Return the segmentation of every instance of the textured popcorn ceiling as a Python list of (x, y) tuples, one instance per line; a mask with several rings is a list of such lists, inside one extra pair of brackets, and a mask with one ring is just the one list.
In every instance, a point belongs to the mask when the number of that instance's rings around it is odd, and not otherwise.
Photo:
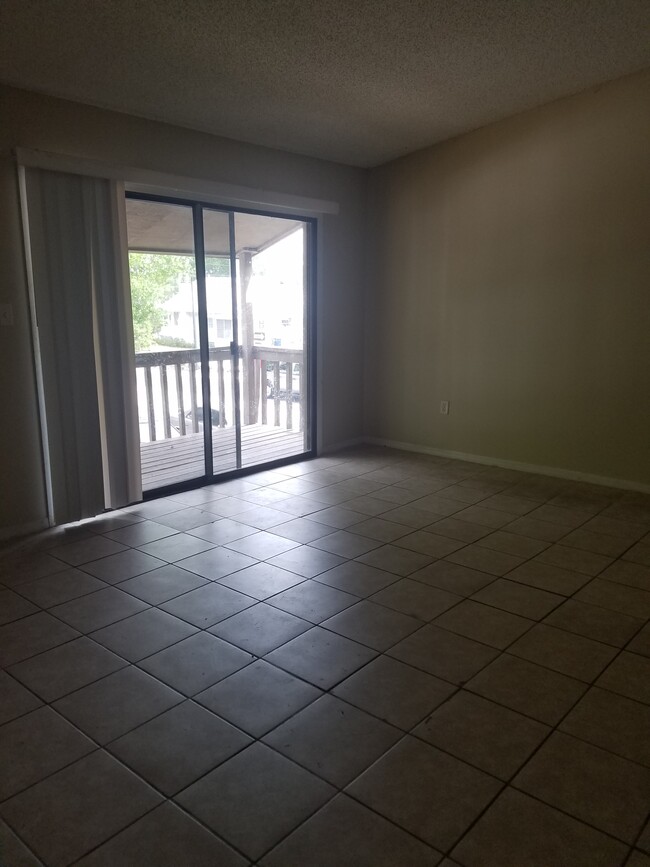
[(371, 166), (526, 109), (650, 66), (650, 3), (646, 0), (202, 0), (2, 0), (0, 7), (0, 79), (6, 83), (259, 144), (361, 166)]

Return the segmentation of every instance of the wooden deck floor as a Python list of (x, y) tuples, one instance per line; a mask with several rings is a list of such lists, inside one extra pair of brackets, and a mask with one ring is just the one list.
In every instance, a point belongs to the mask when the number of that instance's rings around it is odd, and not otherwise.
[[(142, 479), (143, 490), (146, 491), (204, 476), (203, 434), (192, 434), (187, 436), (141, 444)], [(303, 432), (267, 425), (242, 426), (242, 467), (249, 467), (300, 454), (305, 451), (304, 436)], [(213, 428), (213, 467), (216, 474), (236, 469), (235, 444), (235, 428)]]

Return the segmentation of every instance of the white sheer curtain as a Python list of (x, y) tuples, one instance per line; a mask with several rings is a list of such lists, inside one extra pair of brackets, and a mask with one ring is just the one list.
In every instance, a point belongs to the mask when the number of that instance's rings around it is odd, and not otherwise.
[(116, 508), (142, 498), (135, 370), (130, 304), (123, 186), (117, 181), (33, 168), (21, 169), (28, 267), (35, 326), (35, 336), (50, 517), (52, 523), (62, 523), (96, 515), (107, 507)]

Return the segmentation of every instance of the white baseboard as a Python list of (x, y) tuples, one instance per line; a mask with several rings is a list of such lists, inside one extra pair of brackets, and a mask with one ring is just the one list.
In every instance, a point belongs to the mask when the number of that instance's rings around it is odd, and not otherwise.
[(0, 528), (0, 541), (17, 540), (22, 537), (26, 536), (48, 529), (50, 525), (48, 520), (46, 518), (20, 525), (16, 525), (8, 527)]
[(531, 464), (479, 455), (465, 453), (374, 437), (365, 437), (364, 441), (370, 444), (384, 446), (400, 450), (430, 455), (520, 471), (568, 480), (584, 482), (597, 485), (628, 490), (650, 493), (650, 485), (631, 480), (624, 480), (558, 468)]
[(365, 437), (357, 437), (347, 440), (338, 442), (324, 446), (318, 449), (318, 454), (321, 455), (329, 454), (340, 451), (344, 449), (360, 445), (368, 441)]

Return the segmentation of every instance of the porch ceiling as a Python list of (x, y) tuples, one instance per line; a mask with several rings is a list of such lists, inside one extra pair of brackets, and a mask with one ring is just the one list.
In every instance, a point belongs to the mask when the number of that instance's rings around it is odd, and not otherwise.
[[(193, 254), (194, 248), (192, 215), (190, 207), (136, 199), (126, 199), (129, 248), (135, 250), (181, 254)], [(237, 213), (235, 217), (235, 244), (237, 254), (246, 249), (258, 253), (303, 225), (298, 221), (289, 219)], [(229, 226), (228, 213), (205, 209), (204, 214), (204, 232), (206, 256), (229, 256)]]

